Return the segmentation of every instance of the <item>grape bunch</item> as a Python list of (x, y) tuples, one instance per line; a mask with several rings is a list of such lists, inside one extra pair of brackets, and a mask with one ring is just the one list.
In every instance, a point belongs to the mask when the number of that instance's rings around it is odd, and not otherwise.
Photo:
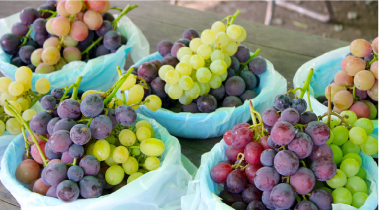
[(375, 38), (372, 44), (363, 39), (357, 39), (350, 43), (350, 52), (341, 62), (341, 71), (337, 72), (332, 82), (325, 90), (325, 96), (318, 97), (318, 100), (326, 105), (329, 98), (329, 87), (331, 87), (331, 99), (334, 105), (333, 110), (339, 113), (345, 110), (353, 111), (360, 118), (377, 119), (378, 83), (378, 38)]
[[(114, 86), (106, 92), (91, 90), (82, 94), (81, 101), (77, 97), (81, 76), (74, 84), (67, 88), (54, 88), (49, 95), (45, 95), (41, 100), (41, 106), (47, 111), (42, 111), (35, 114), (28, 123), (21, 118), (20, 114), (10, 102), (6, 102), (6, 108), (10, 110), (29, 132), (28, 139), (23, 129), (26, 150), (23, 156), (23, 160), (17, 167), (15, 175), (17, 180), (24, 184), (29, 184), (29, 190), (45, 196), (55, 197), (65, 202), (75, 201), (79, 196), (83, 198), (95, 198), (115, 191), (135, 180), (147, 172), (158, 169), (162, 163), (160, 159), (165, 149), (165, 144), (159, 139), (155, 138), (155, 132), (151, 124), (145, 120), (137, 121), (137, 113), (133, 107), (125, 104), (123, 99), (114, 97), (119, 88), (124, 85), (133, 69), (130, 69), (125, 75), (121, 76)], [(141, 104), (150, 103), (157, 107), (153, 100), (146, 99)], [(144, 97), (142, 91), (135, 94), (142, 94), (140, 98)], [(130, 88), (136, 87), (143, 86), (136, 84)], [(67, 95), (72, 90), (71, 98)]]
[(119, 47), (127, 42), (126, 37), (117, 32), (117, 23), (123, 15), (135, 8), (138, 5), (128, 6), (123, 10), (116, 8), (122, 12), (116, 19), (108, 12), (110, 8), (110, 4), (109, 0), (70, 0), (52, 1), (48, 0), (45, 4), (41, 5), (38, 9), (28, 7), (23, 9), (20, 13), (20, 18), (21, 22), (15, 23), (12, 27), (11, 33), (4, 34), (0, 39), (1, 48), (7, 53), (13, 56), (10, 63), (18, 67), (27, 65), (31, 69), (37, 73), (47, 74), (61, 69), (66, 64), (73, 61), (86, 61), (90, 59), (111, 53), (116, 52)]
[(234, 15), (227, 18), (231, 20), (226, 24), (221, 21), (214, 22), (212, 27), (203, 31), (200, 36), (195, 29), (186, 29), (183, 33), (182, 38), (173, 43), (166, 40), (161, 41), (157, 46), (157, 50), (160, 55), (164, 57), (161, 61), (155, 60), (141, 64), (135, 74), (145, 79), (151, 85), (151, 92), (157, 95), (162, 99), (164, 108), (172, 108), (179, 102), (182, 106), (181, 112), (189, 112), (196, 113), (201, 112), (206, 113), (213, 112), (218, 107), (236, 107), (242, 105), (245, 100), (254, 99), (257, 95), (256, 89), (259, 84), (259, 75), (265, 72), (267, 67), (266, 60), (261, 57), (256, 57), (260, 52), (259, 48), (251, 57), (249, 49), (245, 46), (239, 44), (245, 40), (247, 35), (243, 27), (232, 23), (239, 13), (239, 11)]
[(0, 77), (0, 135), (2, 135), (6, 130), (9, 134), (16, 135), (21, 133), (21, 122), (17, 120), (13, 114), (5, 106), (6, 101), (13, 105), (22, 116), (25, 121), (30, 121), (32, 117), (36, 114), (36, 111), (32, 109), (33, 106), (42, 96), (50, 91), (50, 83), (47, 79), (43, 78), (38, 79), (35, 84), (35, 88), (38, 94), (34, 93), (31, 89), (31, 82), (33, 75), (32, 70), (25, 66), (18, 68), (15, 74), (15, 82), (6, 77)]

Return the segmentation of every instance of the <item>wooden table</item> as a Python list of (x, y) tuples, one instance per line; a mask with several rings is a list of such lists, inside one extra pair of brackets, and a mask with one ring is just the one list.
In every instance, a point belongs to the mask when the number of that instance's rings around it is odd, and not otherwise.
[[(297, 69), (304, 63), (311, 59), (331, 50), (348, 45), (348, 42), (324, 38), (307, 34), (260, 24), (243, 20), (237, 18), (235, 23), (241, 25), (246, 29), (248, 35), (246, 41), (242, 43), (247, 46), (251, 51), (255, 51), (257, 48), (261, 48), (261, 55), (272, 62), (276, 70), (282, 74), (287, 80), (288, 88), (293, 88), (292, 79)], [(223, 15), (214, 14), (176, 6), (161, 2), (148, 2), (127, 2), (130, 3), (137, 3), (140, 7), (129, 13), (128, 16), (143, 32), (150, 44), (150, 53), (155, 52), (157, 44), (162, 40), (169, 40), (173, 42), (180, 38), (184, 30), (188, 28), (194, 28), (199, 32), (210, 27), (213, 22), (224, 19)], [(182, 153), (186, 156), (198, 167), (200, 164), (200, 159), (202, 154), (211, 150), (214, 144), (220, 141), (222, 137), (207, 139), (189, 139), (179, 138), (182, 148)], [(4, 1), (0, 3), (0, 18), (5, 17), (18, 12), (27, 7), (38, 8), (44, 2), (27, 1), (29, 2), (9, 1)], [(19, 204), (2, 184), (0, 184), (0, 209), (4, 210), (19, 209)], [(120, 7), (125, 7), (127, 3), (120, 1), (116, 1), (111, 4)], [(132, 65), (132, 61), (128, 57), (126, 66)]]

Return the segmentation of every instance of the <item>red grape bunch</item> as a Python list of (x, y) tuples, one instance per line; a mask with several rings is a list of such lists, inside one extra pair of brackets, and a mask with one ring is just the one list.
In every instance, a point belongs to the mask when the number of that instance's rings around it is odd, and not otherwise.
[(27, 65), (31, 69), (37, 73), (50, 73), (61, 69), (66, 64), (73, 61), (84, 61), (110, 53), (116, 52), (119, 47), (127, 42), (126, 37), (117, 32), (117, 23), (123, 15), (135, 8), (137, 5), (131, 6), (129, 5), (123, 10), (116, 8), (122, 12), (116, 19), (107, 11), (111, 8), (109, 0), (68, 0), (54, 1), (48, 0), (46, 4), (42, 5), (37, 9), (27, 7), (20, 12), (20, 21), (12, 26), (11, 33), (4, 34), (0, 39), (1, 48), (7, 53), (13, 56), (10, 63), (18, 67)]

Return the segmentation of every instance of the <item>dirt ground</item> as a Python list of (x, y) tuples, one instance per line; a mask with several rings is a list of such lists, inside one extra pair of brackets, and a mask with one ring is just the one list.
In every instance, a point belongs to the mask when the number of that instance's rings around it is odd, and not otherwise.
[[(374, 38), (378, 36), (378, 1), (331, 1), (334, 13), (334, 19), (328, 23), (323, 23), (296, 12), (279, 6), (275, 6), (272, 24), (272, 26), (284, 28), (307, 33), (351, 42), (353, 40), (359, 38), (363, 38), (371, 42)], [(267, 4), (267, 1), (237, 1), (233, 0), (227, 1), (182, 1), (178, 0), (177, 5), (225, 15), (225, 16), (233, 14), (237, 10), (241, 10), (240, 18), (264, 24)], [(322, 13), (326, 11), (323, 1), (296, 1), (292, 3)], [(348, 13), (352, 14), (357, 13), (356, 19), (348, 19)]]

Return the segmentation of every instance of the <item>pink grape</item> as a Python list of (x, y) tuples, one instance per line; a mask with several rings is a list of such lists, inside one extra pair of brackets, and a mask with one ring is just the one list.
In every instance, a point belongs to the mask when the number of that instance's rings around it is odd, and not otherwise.
[(74, 14), (76, 14), (80, 12), (82, 8), (82, 2), (77, 0), (66, 0), (65, 5), (65, 10), (69, 13), (73, 15)]
[(226, 149), (225, 154), (228, 160), (232, 161), (230, 162), (235, 162), (237, 159), (238, 154), (240, 153), (244, 153), (244, 148), (237, 148), (232, 145), (230, 146)]
[(230, 146), (231, 144), (232, 146), (231, 137), (231, 130), (228, 130), (228, 132), (227, 130), (223, 136), (223, 138), (226, 144)]
[(40, 165), (35, 161), (31, 159), (27, 159), (23, 161), (17, 166), (15, 173), (15, 176), (18, 181), (24, 184), (29, 184), (40, 177)]
[(346, 71), (339, 71), (339, 73), (338, 71), (334, 77), (334, 81), (337, 85), (338, 84), (345, 86), (353, 86), (354, 81), (353, 77), (347, 74)]
[(98, 11), (102, 10), (106, 4), (106, 1), (94, 0), (85, 0), (85, 3), (87, 7), (93, 10)]
[(376, 80), (377, 78), (378, 80), (378, 61), (375, 61), (375, 62), (371, 64), (370, 69), (370, 70), (374, 75)]
[(364, 103), (360, 101), (357, 101), (353, 103), (353, 104), (349, 109), (349, 110), (354, 112), (357, 116), (358, 120), (360, 118), (369, 118), (370, 114), (370, 110), (368, 106)]
[(325, 97), (328, 99), (330, 99), (329, 96), (329, 86), (331, 87), (331, 91), (330, 95), (331, 95), (331, 100), (333, 100), (336, 93), (342, 90), (346, 90), (346, 87), (345, 86), (334, 83), (330, 84), (327, 88), (326, 86), (325, 93)]
[(330, 158), (325, 157), (321, 157), (312, 162), (310, 169), (313, 171), (315, 176), (318, 181), (325, 181), (329, 180), (335, 176), (337, 167), (334, 161)]
[(373, 100), (376, 101), (378, 101), (378, 80), (375, 80), (375, 82), (373, 86), (368, 90), (367, 91), (368, 96)]
[(276, 144), (281, 145), (286, 145), (290, 143), (293, 139), (295, 136), (295, 129), (291, 123), (280, 121), (281, 122), (276, 122), (271, 131), (271, 135), (272, 139)]
[(254, 178), (255, 176), (257, 171), (261, 168), (262, 168), (262, 165), (258, 164), (249, 164), (245, 169), (245, 174), (247, 178), (247, 179), (250, 183), (254, 183)]
[(363, 91), (368, 90), (373, 86), (375, 82), (375, 78), (373, 73), (370, 71), (366, 70), (362, 70), (355, 75), (354, 79), (354, 83), (358, 89)]
[(251, 142), (247, 144), (244, 150), (244, 156), (246, 161), (250, 164), (260, 164), (260, 158), (262, 151), (263, 153), (263, 148), (260, 143), (255, 142)]
[(318, 209), (314, 203), (310, 201), (305, 200), (300, 202), (295, 206), (294, 210), (318, 210)]
[[(44, 163), (38, 149), (36, 145), (34, 145), (36, 144), (32, 145), (31, 150), (31, 155), (34, 160), (38, 163), (42, 165), (44, 164)], [(43, 154), (46, 158), (45, 149), (46, 142), (42, 141), (37, 143), (39, 144), (41, 150)]]
[(322, 189), (318, 189), (314, 191), (313, 190), (311, 197), (310, 195), (309, 200), (313, 202), (317, 207), (320, 210), (328, 210), (332, 209), (333, 198), (331, 194), (327, 191)]
[(302, 132), (297, 132), (294, 139), (288, 146), (288, 149), (293, 152), (297, 155), (299, 159), (303, 159), (307, 157), (311, 154), (313, 146), (313, 142), (310, 136)]
[(262, 191), (268, 191), (272, 189), (273, 187), (279, 183), (280, 176), (276, 170), (274, 168), (270, 167), (263, 167), (256, 171), (256, 172), (254, 180), (254, 183), (257, 188)]
[(334, 107), (336, 107), (341, 110), (345, 110), (349, 109), (349, 107), (353, 104), (354, 100), (352, 93), (346, 90), (342, 90), (338, 92), (337, 92), (334, 97), (333, 99)]
[(347, 74), (351, 76), (355, 76), (358, 72), (365, 69), (366, 65), (365, 61), (359, 58), (353, 58), (348, 61), (345, 68)]
[(303, 195), (308, 193), (311, 192), (315, 185), (315, 177), (312, 171), (309, 169), (305, 167), (300, 167), (296, 173), (290, 176), (290, 184), (294, 189), (296, 192), (297, 193)]
[(86, 24), (81, 21), (76, 21), (71, 25), (70, 36), (76, 41), (82, 41), (86, 39), (88, 35), (88, 28)]
[(103, 14), (109, 11), (110, 7), (110, 2), (107, 0), (105, 1), (105, 5), (104, 6), (101, 10), (97, 11), (101, 14)]
[(373, 40), (372, 44), (372, 48), (375, 53), (378, 54), (378, 37), (377, 37)]
[(211, 171), (211, 179), (216, 183), (221, 184), (219, 183), (224, 183), (227, 179), (228, 176), (233, 170), (230, 164), (225, 162), (220, 162), (213, 167)]
[(67, 0), (62, 0), (58, 2), (56, 9), (58, 14), (63, 17), (67, 17), (71, 14), (69, 13), (68, 13), (65, 7), (66, 1)]
[(75, 47), (66, 47), (63, 51), (63, 55), (64, 59), (68, 62), (76, 61), (80, 61), (82, 57), (81, 53), (79, 49)]
[(285, 150), (283, 150), (278, 152), (274, 159), (274, 166), (278, 173), (284, 176), (288, 176), (293, 174), (298, 170), (299, 166), (299, 160), (295, 153), (291, 152), (293, 151)]
[(310, 122), (305, 130), (305, 133), (308, 134), (311, 138), (315, 146), (316, 145), (322, 145), (326, 143), (329, 140), (330, 136), (330, 130), (328, 126), (322, 122), (317, 121), (314, 121)]
[(367, 41), (363, 39), (357, 39), (352, 42), (351, 41), (350, 48), (350, 52), (354, 55), (358, 57), (365, 57), (370, 55), (372, 51), (372, 47), (370, 43)]
[(324, 157), (333, 158), (333, 152), (331, 148), (328, 144), (323, 144), (325, 145), (319, 145), (321, 146), (315, 145), (313, 148), (312, 152), (309, 157), (312, 161), (313, 161), (320, 157)]
[(42, 179), (40, 178), (38, 179), (37, 179), (33, 186), (33, 192), (40, 194), (44, 196), (46, 196), (47, 191), (49, 190), (50, 186), (47, 185), (43, 183)]
[(70, 30), (70, 23), (69, 19), (63, 16), (58, 16), (60, 17), (55, 17), (53, 22), (52, 25), (52, 30), (55, 35), (60, 36), (65, 36), (69, 34)]
[(85, 12), (83, 19), (84, 23), (87, 25), (90, 30), (96, 30), (100, 28), (103, 22), (102, 16), (97, 12), (93, 10), (87, 10), (89, 11)]
[(268, 144), (268, 136), (265, 136), (261, 137), (259, 141), (263, 148), (264, 149), (272, 149)]
[(234, 134), (231, 135), (231, 142), (234, 147), (239, 148), (244, 148), (247, 144), (253, 140), (254, 135), (250, 130), (248, 127), (243, 127), (236, 130), (235, 130)]
[(346, 56), (341, 62), (341, 68), (344, 72), (346, 70), (346, 66), (348, 62), (349, 61), (354, 58), (358, 58), (356, 56), (350, 55), (348, 56)]

